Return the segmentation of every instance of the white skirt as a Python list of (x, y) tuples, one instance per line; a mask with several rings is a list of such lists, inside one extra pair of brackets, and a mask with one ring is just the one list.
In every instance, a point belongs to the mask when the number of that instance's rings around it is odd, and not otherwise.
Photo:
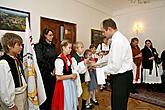
[[(153, 60), (153, 67), (152, 72), (153, 73), (149, 74), (150, 73), (150, 69), (143, 69), (142, 78), (143, 76), (143, 82), (142, 80), (143, 83), (156, 84), (161, 83), (161, 79), (160, 70), (157, 66), (156, 68), (155, 62)], [(158, 75), (156, 75), (156, 69), (157, 67), (157, 71)]]

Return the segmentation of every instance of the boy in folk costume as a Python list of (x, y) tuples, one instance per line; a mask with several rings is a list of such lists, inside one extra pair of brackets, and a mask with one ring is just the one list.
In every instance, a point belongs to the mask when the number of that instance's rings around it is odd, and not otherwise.
[(79, 98), (79, 105), (81, 106), (81, 110), (84, 110), (89, 108), (89, 106), (86, 106), (86, 102), (89, 96), (88, 95), (88, 82), (90, 79), (89, 75), (88, 70), (85, 64), (86, 63), (86, 59), (85, 61), (83, 56), (84, 50), (84, 44), (81, 42), (79, 41), (74, 44), (74, 48), (76, 52), (73, 56), (72, 59), (72, 64), (74, 68), (77, 68), (77, 72), (79, 73), (78, 76), (80, 76), (81, 85), (82, 89), (82, 91)]
[(77, 71), (74, 71), (73, 67), (71, 67), (72, 63), (71, 57), (70, 54), (72, 50), (72, 43), (67, 40), (63, 40), (61, 43), (61, 46), (62, 52), (55, 61), (55, 67), (56, 83), (53, 97), (52, 102), (52, 106), (51, 110), (77, 110), (78, 101), (77, 99), (77, 95), (75, 79), (77, 78)]
[(2, 46), (5, 53), (4, 54), (0, 59), (0, 98), (0, 110), (26, 110), (27, 108), (26, 103), (27, 105), (27, 96), (26, 92), (27, 85), (25, 81), (23, 69), (22, 64), (18, 57), (18, 56), (21, 52), (23, 47), (22, 46), (22, 39), (19, 35), (12, 33), (5, 33), (1, 39)]

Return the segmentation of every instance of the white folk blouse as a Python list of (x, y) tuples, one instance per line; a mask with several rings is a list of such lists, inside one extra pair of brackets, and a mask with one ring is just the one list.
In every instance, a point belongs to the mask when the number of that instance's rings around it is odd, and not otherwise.
[(3, 103), (7, 106), (11, 108), (11, 107), (15, 106), (14, 99), (15, 99), (15, 95), (22, 93), (26, 90), (27, 86), (27, 85), (23, 76), (24, 75), (21, 75), (21, 79), (23, 83), (23, 86), (21, 87), (15, 88), (15, 85), (13, 77), (11, 72), (10, 67), (7, 61), (5, 60), (0, 60), (0, 98)]

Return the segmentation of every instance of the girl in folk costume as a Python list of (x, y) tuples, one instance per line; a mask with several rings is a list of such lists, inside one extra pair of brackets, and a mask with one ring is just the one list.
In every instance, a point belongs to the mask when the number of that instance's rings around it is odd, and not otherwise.
[[(108, 55), (110, 50), (111, 44), (111, 39), (107, 39), (104, 35), (103, 40), (104, 41), (100, 44), (98, 46), (96, 50), (96, 54), (97, 53), (99, 57), (99, 61), (102, 62), (108, 62)], [(101, 91), (106, 88), (106, 85), (108, 85), (109, 81), (108, 82), (108, 77), (110, 77), (110, 73), (106, 73), (108, 74), (105, 74), (106, 84), (102, 85), (104, 84), (102, 84), (100, 85), (100, 89)]]
[[(131, 45), (133, 57), (133, 63), (134, 61), (133, 66), (133, 84), (140, 83), (141, 81), (141, 70), (142, 56), (141, 51), (138, 45), (139, 41), (138, 38), (134, 37), (136, 38), (132, 38), (131, 41), (130, 45)], [(135, 85), (133, 85), (132, 91), (133, 93), (137, 93), (138, 92), (135, 87)]]
[(74, 71), (71, 66), (72, 64), (71, 56), (70, 55), (72, 48), (72, 43), (67, 40), (63, 40), (61, 43), (61, 46), (62, 52), (55, 61), (55, 67), (56, 83), (53, 97), (52, 102), (52, 106), (51, 110), (77, 110), (78, 101), (77, 96), (76, 85), (75, 80), (77, 77), (77, 71)]
[(96, 70), (95, 68), (97, 67), (95, 67), (96, 63), (96, 59), (94, 58), (92, 58), (92, 51), (90, 49), (86, 49), (88, 50), (85, 50), (84, 55), (84, 59), (87, 60), (86, 65), (88, 69), (90, 77), (90, 80), (88, 85), (89, 93), (89, 97), (87, 102), (87, 106), (90, 106), (91, 109), (92, 103), (96, 105), (99, 105), (98, 101), (96, 99), (95, 95), (98, 84), (97, 85)]
[(4, 55), (0, 58), (0, 110), (26, 110), (27, 108), (27, 93), (26, 95), (27, 89), (27, 83), (26, 85), (23, 69), (22, 64), (18, 56), (21, 53), (22, 49), (22, 39), (19, 35), (12, 33), (6, 33), (1, 39), (2, 46), (4, 51)]
[(98, 46), (96, 50), (97, 55), (98, 54), (107, 55), (109, 53), (110, 47), (110, 43), (106, 37), (103, 37), (103, 42), (100, 44)]
[(92, 54), (92, 58), (93, 58), (97, 61), (99, 56), (97, 55), (96, 46), (93, 44), (92, 43), (89, 47), (90, 51), (91, 49)]
[(156, 64), (155, 60), (158, 58), (158, 54), (155, 48), (152, 47), (152, 42), (150, 40), (146, 40), (145, 43), (145, 47), (141, 50), (142, 54), (142, 64), (143, 70), (142, 70), (143, 72), (142, 73), (143, 77), (142, 75), (143, 80), (142, 81), (143, 83), (147, 83), (147, 87), (146, 85), (148, 91), (155, 89), (153, 88), (155, 87), (151, 84), (156, 84), (161, 83), (161, 78), (159, 73), (158, 64)]

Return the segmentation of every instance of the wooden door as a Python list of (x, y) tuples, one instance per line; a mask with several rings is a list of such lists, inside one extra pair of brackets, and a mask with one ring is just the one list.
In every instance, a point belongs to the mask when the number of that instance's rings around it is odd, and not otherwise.
[(68, 39), (69, 40), (73, 42), (71, 43), (75, 43), (76, 41), (75, 37), (76, 39), (76, 32), (73, 30), (76, 30), (76, 25), (75, 24), (71, 24), (65, 23), (64, 26), (64, 31), (65, 29), (64, 34), (64, 39)]
[(40, 20), (40, 31), (42, 32), (43, 29), (47, 27), (48, 28), (52, 29), (55, 34), (54, 36), (55, 36), (54, 40), (52, 41), (55, 42), (56, 46), (56, 50), (58, 54), (61, 52), (60, 46), (61, 38), (60, 33), (61, 35), (60, 27), (61, 25), (64, 26), (64, 31), (63, 35), (65, 37), (61, 39), (67, 39), (71, 41), (73, 43), (77, 42), (76, 41), (76, 24), (66, 22), (52, 19), (41, 17)]

